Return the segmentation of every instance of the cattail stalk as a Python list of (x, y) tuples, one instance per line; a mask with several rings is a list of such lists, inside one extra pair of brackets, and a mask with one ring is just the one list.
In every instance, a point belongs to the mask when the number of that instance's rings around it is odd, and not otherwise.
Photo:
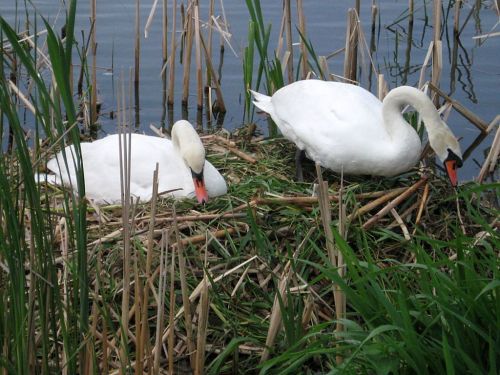
[(175, 75), (175, 64), (176, 42), (176, 17), (177, 1), (173, 0), (172, 7), (172, 23), (171, 42), (171, 46), (168, 66), (169, 68), (169, 76), (168, 95), (167, 102), (169, 106), (172, 106), (174, 102), (174, 97)]
[(140, 13), (140, 0), (136, 0), (136, 4), (135, 25), (135, 49), (134, 47), (135, 55), (135, 60), (134, 79), (134, 83), (137, 87), (139, 85), (140, 69)]
[(345, 47), (344, 70), (344, 77), (349, 81), (356, 81), (357, 59), (356, 57), (357, 53), (357, 47), (356, 49), (357, 41), (357, 17), (356, 10), (352, 8), (348, 10), (347, 24), (346, 35)]
[(285, 16), (285, 30), (287, 50), (289, 53), (287, 64), (287, 69), (288, 83), (292, 83), (294, 79), (293, 72), (293, 55), (292, 38), (291, 15), (291, 7), (290, 0), (285, 0), (285, 6), (284, 10)]
[(183, 68), (183, 82), (182, 105), (187, 107), (189, 93), (190, 75), (191, 61), (193, 38), (193, 9), (192, 4), (188, 7), (184, 27), (185, 32), (184, 45)]
[[(198, 110), (202, 110), (203, 106), (203, 85), (202, 68), (201, 55), (200, 30), (199, 7), (197, 3), (194, 7), (194, 19), (195, 41), (195, 48), (196, 46), (195, 55), (196, 66), (197, 88), (197, 104)], [(210, 55), (210, 51), (208, 54)]]
[[(441, 30), (441, 8), (442, 4), (441, 0), (434, 0), (433, 15), (434, 34), (433, 39), (434, 42), (432, 56), (432, 63), (431, 82), (435, 87), (439, 87), (440, 78), (442, 66), (442, 51)], [(439, 97), (436, 95), (434, 98), (434, 104), (439, 108)]]
[[(303, 0), (297, 0), (297, 8), (299, 24), (298, 28), (304, 39), (306, 35), (305, 17), (303, 9)], [(301, 38), (300, 46), (301, 50), (302, 60), (302, 76), (304, 79), (307, 77), (309, 70), (308, 59), (307, 48), (303, 39)]]
[(91, 95), (91, 100), (90, 102), (91, 106), (90, 110), (91, 114), (90, 119), (90, 126), (94, 126), (97, 121), (97, 83), (96, 64), (97, 66), (96, 57), (96, 48), (97, 50), (96, 41), (96, 0), (91, 0), (90, 6), (91, 8), (91, 25), (92, 23), (91, 32), (91, 45), (92, 63), (91, 80), (92, 84)]

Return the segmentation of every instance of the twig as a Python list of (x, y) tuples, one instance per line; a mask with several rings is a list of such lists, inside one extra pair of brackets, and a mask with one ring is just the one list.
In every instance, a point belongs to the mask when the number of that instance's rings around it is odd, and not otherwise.
[(433, 84), (434, 83), (429, 82), (428, 84), (431, 89), (446, 100), (450, 102), (457, 112), (458, 112), (484, 133), (486, 133), (489, 125), (485, 122), (475, 114), (464, 107), (457, 101), (453, 99), (446, 94), (440, 89)]
[(423, 176), (422, 178), (409, 188), (403, 193), (393, 200), (365, 223), (363, 226), (364, 229), (369, 229), (388, 213), (391, 209), (395, 207), (400, 203), (411, 195), (424, 183), (428, 180), (428, 176)]

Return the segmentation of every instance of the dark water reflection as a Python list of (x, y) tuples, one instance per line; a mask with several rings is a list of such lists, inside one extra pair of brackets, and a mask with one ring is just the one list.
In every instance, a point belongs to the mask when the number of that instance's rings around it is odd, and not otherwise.
[[(187, 108), (181, 106), (182, 86), (182, 69), (177, 60), (174, 105), (169, 109), (165, 104), (165, 82), (162, 78), (161, 8), (158, 9), (147, 38), (141, 37), (140, 83), (135, 94), (135, 126), (147, 133), (151, 124), (168, 126), (181, 117), (188, 119), (200, 128), (212, 128), (223, 126), (231, 131), (243, 124), (243, 97), (242, 52), (247, 43), (249, 15), (244, 0), (224, 1), (224, 8), (231, 37), (231, 49), (226, 43), (224, 55), (219, 53), (220, 37), (214, 32), (213, 45), (213, 62), (219, 74), (227, 113), (216, 119), (207, 116), (206, 105), (203, 112), (197, 110), (194, 53), (192, 63), (191, 86)], [(500, 37), (473, 40), (474, 36), (489, 32), (498, 20), (492, 1), (465, 1), (460, 16), (460, 35), (453, 29), (454, 17), (453, 2), (443, 1), (443, 17), (445, 23), (442, 29), (443, 53), (443, 71), (441, 77), (441, 88), (488, 123), (500, 112), (498, 89), (500, 81)], [(371, 1), (362, 2), (360, 17), (367, 48), (363, 47), (358, 60), (358, 77), (363, 87), (376, 91), (376, 77), (370, 67), (370, 57), (379, 72), (384, 74), (390, 88), (403, 84), (417, 85), (421, 66), (433, 37), (431, 4), (423, 5), (424, 1), (415, 1), (414, 14), (408, 12), (408, 1), (387, 1), (376, 2), (379, 10), (372, 28)], [(99, 96), (102, 102), (101, 133), (113, 133), (116, 129), (116, 121), (107, 115), (116, 109), (117, 78), (122, 73), (127, 77), (134, 64), (134, 40), (135, 2), (131, 0), (98, 2), (96, 29)], [(304, 0), (307, 36), (311, 41), (317, 54), (327, 56), (345, 45), (347, 10), (354, 2), (324, 2)], [(463, 138), (461, 142), (464, 151), (480, 133), (473, 125), (453, 110), (448, 121), (456, 135)], [(282, 1), (261, 1), (265, 22), (272, 23), (271, 49), (275, 48), (282, 15)], [(84, 44), (89, 32), (89, 1), (79, 1), (76, 33), (79, 46)], [(34, 1), (38, 11), (57, 25), (62, 25), (64, 15), (57, 0)], [(462, 178), (469, 179), (477, 175), (478, 169), (474, 160), (482, 164), (484, 145), (490, 145), (488, 139), (477, 149), (470, 152), (468, 161), (462, 171)], [(0, 14), (14, 23), (16, 0), (1, 0)], [(328, 60), (329, 72), (342, 75), (344, 54), (340, 53)], [(141, 1), (141, 28), (143, 29), (153, 1)], [(24, 24), (24, 2), (18, 2), (18, 25)], [(208, 1), (201, 1), (200, 17), (204, 22), (207, 18)], [(268, 122), (255, 115), (256, 122), (265, 131)], [(216, 1), (215, 14), (222, 16), (221, 4)], [(296, 23), (296, 10), (292, 9), (294, 28)], [(298, 45), (294, 60), (296, 65), (298, 53)], [(300, 41), (296, 31), (294, 41)]]

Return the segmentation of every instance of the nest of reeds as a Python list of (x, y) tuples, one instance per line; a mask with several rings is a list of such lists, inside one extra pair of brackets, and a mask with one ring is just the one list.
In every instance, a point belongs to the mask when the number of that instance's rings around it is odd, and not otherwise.
[[(453, 240), (457, 230), (480, 236), (480, 230), (467, 215), (462, 215), (460, 197), (443, 177), (435, 174), (429, 169), (415, 170), (391, 179), (344, 178), (326, 171), (320, 177), (311, 163), (307, 168), (305, 183), (294, 182), (294, 147), (283, 139), (265, 139), (242, 135), (233, 140), (220, 135), (207, 135), (202, 138), (207, 148), (207, 157), (227, 179), (229, 187), (228, 195), (213, 199), (202, 207), (189, 200), (177, 201), (160, 196), (147, 203), (133, 204), (129, 222), (124, 224), (121, 206), (88, 206), (88, 252), (92, 306), (91, 321), (93, 341), (101, 371), (116, 372), (123, 366), (148, 368), (167, 365), (177, 371), (207, 367), (232, 369), (223, 361), (227, 356), (242, 369), (255, 369), (256, 364), (271, 351), (280, 352), (286, 349), (286, 340), (280, 340), (282, 318), (276, 311), (293, 305), (288, 294), (300, 298), (299, 325), (304, 333), (310, 326), (334, 320), (338, 311), (331, 281), (323, 278), (321, 269), (307, 266), (338, 261), (338, 250), (329, 251), (327, 226), (334, 227), (347, 243), (364, 255), (369, 252), (374, 265), (387, 268), (391, 260), (404, 263), (414, 261), (415, 253), (407, 251), (405, 244), (424, 234), (438, 242)], [(467, 203), (476, 205), (487, 220), (492, 221), (495, 200), (479, 201), (484, 194)], [(329, 182), (327, 194), (319, 197), (314, 188), (319, 177)], [(60, 191), (50, 187), (51, 205), (57, 206), (62, 196)], [(64, 249), (64, 225), (58, 224), (57, 245)], [(62, 266), (71, 255), (63, 251), (57, 258)], [(129, 364), (123, 364), (123, 342), (127, 345)], [(430, 255), (437, 250), (427, 242), (424, 246)], [(449, 258), (456, 257), (453, 251), (443, 248)]]

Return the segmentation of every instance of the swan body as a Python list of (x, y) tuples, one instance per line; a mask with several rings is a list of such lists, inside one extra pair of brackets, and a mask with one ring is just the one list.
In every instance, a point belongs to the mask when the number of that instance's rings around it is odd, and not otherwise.
[[(169, 194), (175, 197), (192, 197), (196, 195), (200, 203), (207, 200), (208, 196), (213, 197), (225, 194), (227, 190), (227, 185), (223, 177), (211, 163), (205, 160), (205, 153), (203, 145), (198, 135), (189, 122), (182, 120), (175, 123), (172, 129), (172, 140), (158, 137), (138, 134), (131, 134), (131, 165), (130, 188), (131, 196), (139, 197), (141, 201), (147, 201), (151, 199), (153, 188), (153, 174), (157, 163), (159, 164), (158, 189), (159, 193), (170, 190), (179, 189)], [(90, 143), (81, 143), (81, 149), (84, 172), (86, 197), (91, 199), (98, 203), (121, 203), (120, 157), (119, 144), (120, 140), (118, 134), (114, 134)], [(67, 146), (65, 150), (69, 168), (65, 168), (64, 159), (61, 152), (48, 162), (47, 167), (55, 175), (49, 175), (47, 181), (76, 187), (76, 177), (75, 168), (72, 158), (75, 151), (73, 146)]]
[(422, 147), (418, 134), (404, 119), (401, 113), (401, 108), (408, 104), (413, 106), (421, 115), (427, 130), (431, 146), (442, 161), (454, 161), (446, 169), (453, 174), (449, 177), (456, 186), (456, 167), (461, 165), (461, 153), (459, 145), (449, 128), (441, 119), (430, 99), (421, 91), (413, 87), (403, 86), (391, 90), (382, 102), (368, 91), (358, 86), (343, 83), (314, 80), (303, 80), (288, 85), (280, 89), (271, 97), (252, 91), (255, 106), (268, 113), (286, 138), (295, 143), (300, 150), (304, 150), (308, 157), (321, 165), (334, 171), (349, 174), (361, 174), (387, 176), (393, 176), (409, 170), (418, 162)]

